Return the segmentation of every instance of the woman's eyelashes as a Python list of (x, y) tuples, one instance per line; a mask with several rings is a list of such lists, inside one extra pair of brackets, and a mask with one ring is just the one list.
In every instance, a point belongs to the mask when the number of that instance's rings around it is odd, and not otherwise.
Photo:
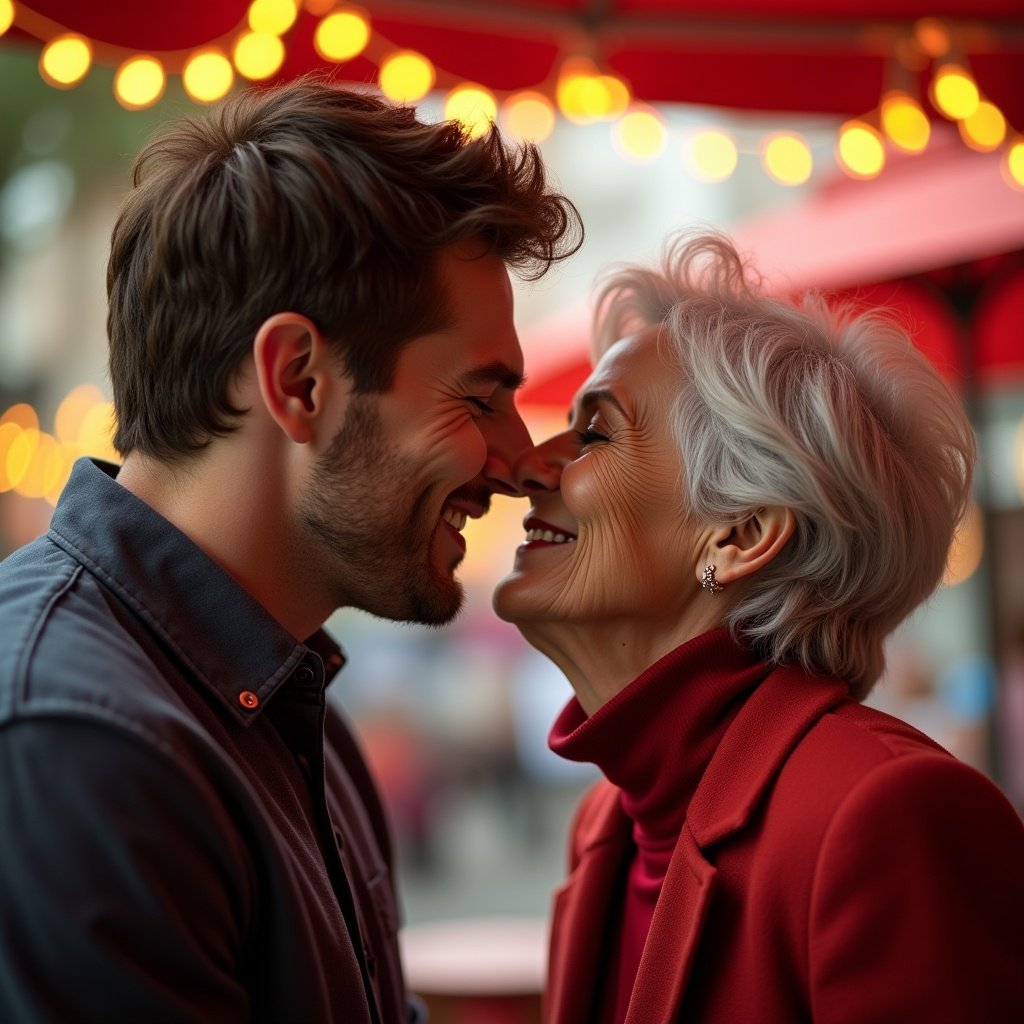
[(582, 430), (574, 430), (573, 433), (577, 441), (582, 448), (593, 444), (605, 442), (609, 441), (609, 435), (604, 427), (593, 421)]

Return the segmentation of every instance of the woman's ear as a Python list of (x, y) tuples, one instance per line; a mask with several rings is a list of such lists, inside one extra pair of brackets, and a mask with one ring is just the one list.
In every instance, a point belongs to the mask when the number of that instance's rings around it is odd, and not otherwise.
[(782, 506), (765, 506), (755, 510), (748, 518), (739, 524), (724, 526), (712, 532), (703, 550), (701, 564), (697, 566), (696, 575), (699, 582), (706, 565), (715, 566), (715, 579), (723, 585), (737, 581), (756, 572), (779, 554), (795, 530), (795, 517), (790, 509)]
[(253, 355), (257, 385), (260, 397), (269, 415), (291, 441), (301, 444), (312, 442), (323, 428), (329, 430), (332, 436), (337, 423), (324, 424), (330, 399), (337, 388), (348, 388), (348, 380), (338, 374), (337, 361), (315, 325), (307, 318), (296, 313), (285, 312), (272, 315), (260, 327), (253, 342)]

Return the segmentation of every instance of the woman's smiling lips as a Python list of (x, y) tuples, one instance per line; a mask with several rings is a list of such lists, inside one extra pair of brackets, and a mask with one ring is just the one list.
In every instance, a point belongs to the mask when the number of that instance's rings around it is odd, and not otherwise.
[(523, 523), (526, 534), (526, 540), (522, 547), (530, 549), (544, 547), (550, 547), (575, 542), (577, 536), (568, 529), (547, 522), (535, 516), (529, 516)]

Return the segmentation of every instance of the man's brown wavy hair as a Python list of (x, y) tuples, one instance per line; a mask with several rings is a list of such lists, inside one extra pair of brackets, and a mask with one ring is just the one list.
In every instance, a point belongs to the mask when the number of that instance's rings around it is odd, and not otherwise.
[(167, 461), (180, 461), (234, 428), (241, 413), (228, 401), (228, 385), (264, 320), (282, 310), (305, 314), (336, 348), (358, 392), (386, 391), (400, 350), (412, 338), (443, 328), (447, 313), (436, 265), (439, 252), (457, 242), (476, 238), (526, 280), (541, 277), (552, 263), (574, 253), (582, 242), (582, 225), (573, 204), (550, 187), (535, 146), (511, 147), (494, 129), (474, 139), (456, 122), (423, 123), (411, 108), (394, 105), (364, 90), (340, 88), (322, 80), (305, 79), (276, 88), (239, 92), (209, 117), (186, 119), (145, 147), (134, 163), (131, 189), (114, 227), (108, 270), (110, 369), (117, 419), (114, 445), (124, 455), (134, 451)]

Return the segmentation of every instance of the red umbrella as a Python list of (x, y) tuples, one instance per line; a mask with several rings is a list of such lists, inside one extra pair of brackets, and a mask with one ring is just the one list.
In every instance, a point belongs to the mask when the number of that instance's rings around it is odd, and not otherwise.
[[(946, 19), (951, 55), (966, 57), (980, 88), (1018, 129), (1024, 129), (1024, 11), (1019, 0), (829, 0), (640, 0), (384, 0), (368, 5), (374, 33), (365, 54), (340, 65), (339, 76), (355, 81), (374, 81), (379, 61), (395, 48), (411, 48), (426, 55), (437, 68), (441, 88), (469, 80), (502, 92), (552, 84), (562, 58), (583, 53), (626, 80), (634, 96), (647, 101), (676, 101), (748, 109), (863, 115), (873, 110), (901, 67), (898, 56), (911, 66), (905, 82), (923, 98), (931, 63), (908, 44), (917, 18)], [(78, 32), (95, 42), (98, 61), (116, 64), (136, 51), (166, 56), (167, 70), (177, 71), (191, 50), (215, 42), (227, 49), (246, 24), (248, 0), (180, 0), (145, 3), (129, 0), (84, 3), (79, 0), (19, 0), (11, 40), (48, 39), (62, 30)], [(285, 38), (287, 57), (280, 74), (288, 77), (325, 64), (313, 47), (314, 30), (323, 14), (334, 7), (330, 0), (308, 0)]]

